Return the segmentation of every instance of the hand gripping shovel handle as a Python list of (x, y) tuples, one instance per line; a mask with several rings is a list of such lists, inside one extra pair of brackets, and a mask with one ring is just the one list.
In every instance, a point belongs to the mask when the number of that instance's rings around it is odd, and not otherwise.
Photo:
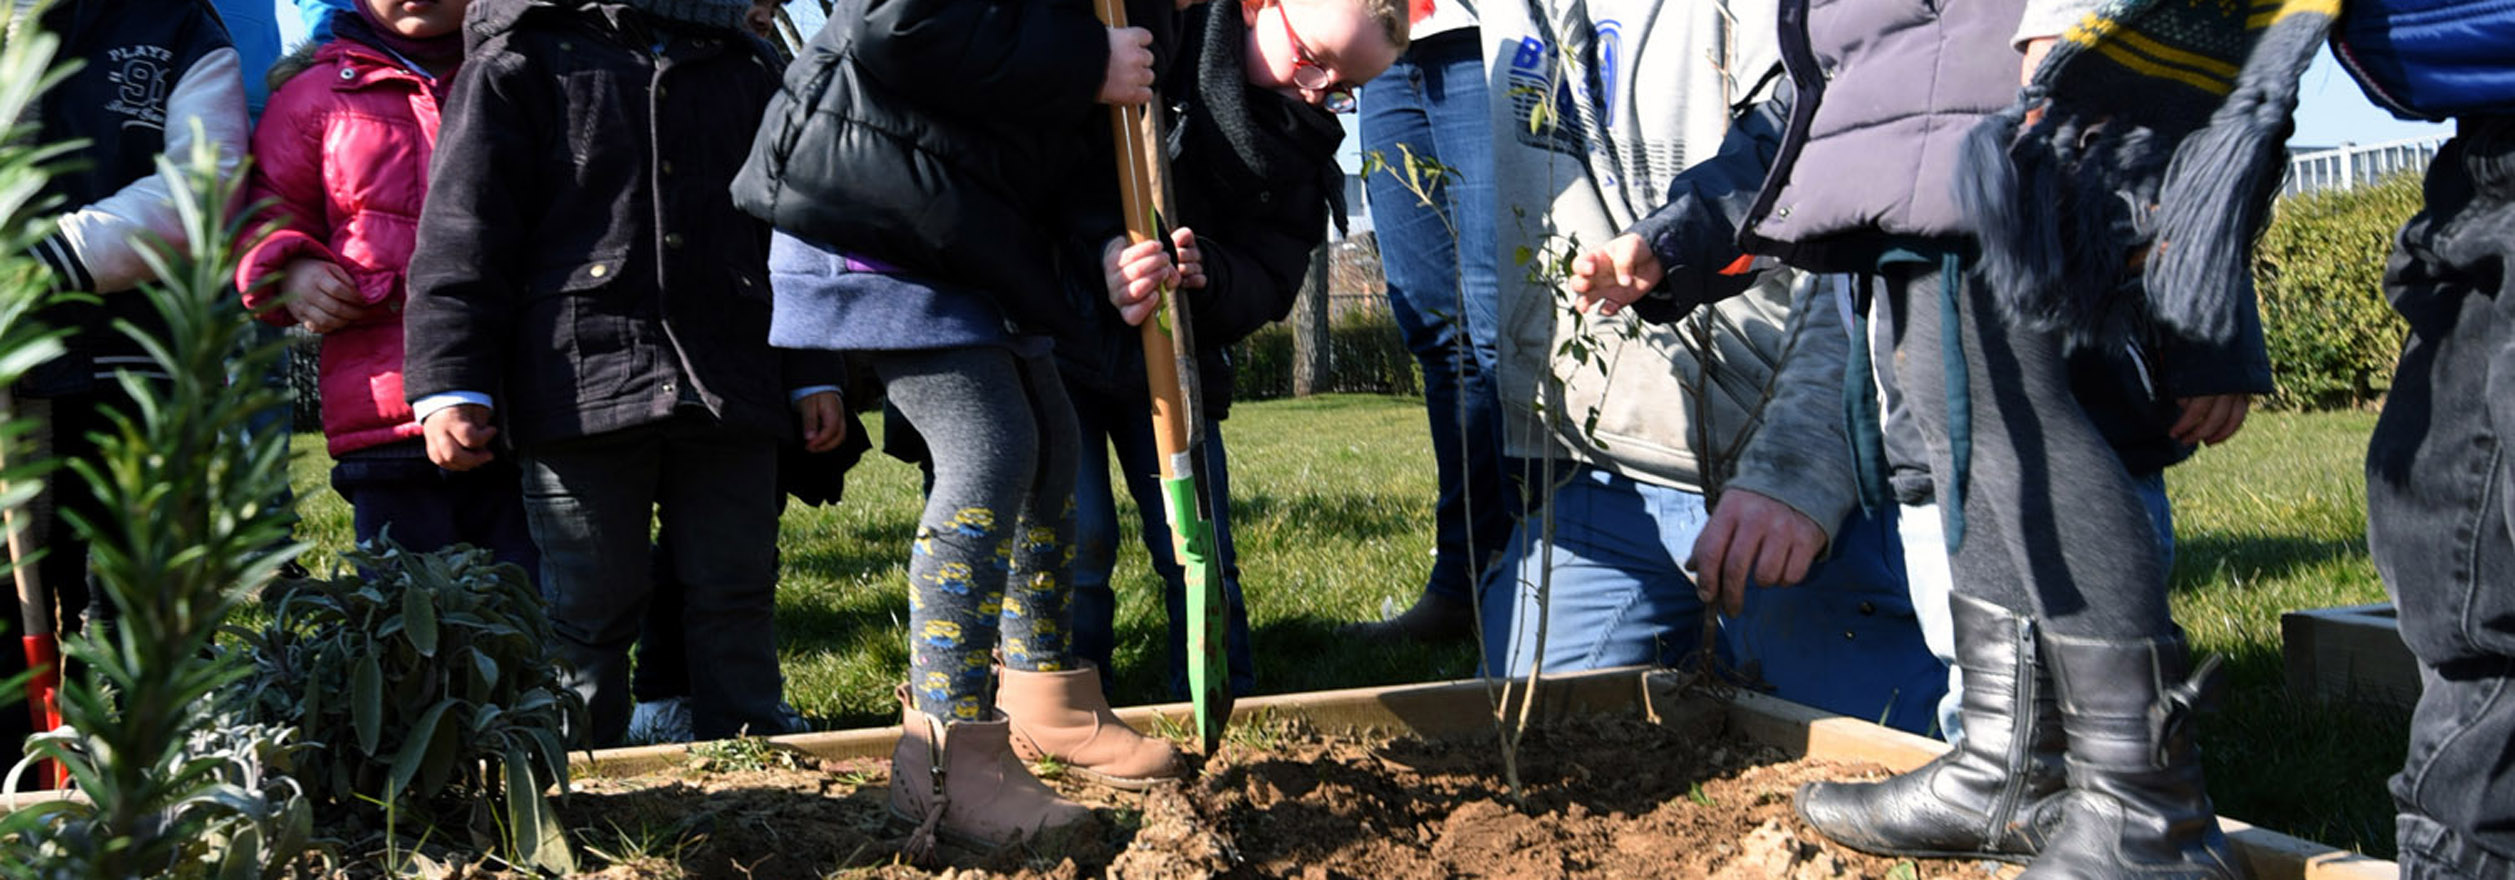
[[(17, 507), (0, 508), (0, 530), (4, 530), (21, 617), (21, 641), (29, 673), (25, 686), (25, 700), (35, 732), (56, 730), (61, 724), (58, 700), (60, 680), (59, 648), (53, 596), (41, 579), (39, 567), (28, 560), (34, 550), (26, 534), (25, 513)], [(13, 398), (5, 386), (0, 386), (0, 422), (4, 422), (16, 411)], [(45, 775), (38, 766), (39, 778), (49, 775), (57, 787), (67, 781), (60, 767)], [(4, 443), (0, 445), (0, 471), (5, 471), (9, 463)], [(0, 495), (8, 494), (5, 480), (0, 478)]]
[[(1184, 571), (1190, 608), (1188, 641), (1190, 684), (1201, 749), (1210, 756), (1219, 744), (1231, 703), (1224, 650), (1222, 585), (1215, 569), (1211, 523), (1204, 514), (1192, 441), (1197, 413), (1191, 408), (1185, 388), (1194, 376), (1183, 375), (1188, 318), (1174, 290), (1164, 289), (1163, 302), (1141, 327), (1167, 521), (1172, 529), (1174, 555)], [(1156, 102), (1143, 106), (1111, 108), (1122, 202), (1130, 243), (1159, 239), (1168, 247), (1165, 218), (1169, 217), (1167, 165)], [(1115, 28), (1128, 26), (1123, 0), (1095, 0), (1096, 13), (1105, 25)]]

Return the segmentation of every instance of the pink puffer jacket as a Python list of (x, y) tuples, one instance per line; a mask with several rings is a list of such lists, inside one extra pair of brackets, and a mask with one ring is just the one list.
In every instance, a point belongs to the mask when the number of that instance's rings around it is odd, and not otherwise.
[[(246, 253), (236, 278), (248, 308), (267, 309), (281, 294), (276, 282), (255, 290), (250, 284), (302, 258), (319, 258), (340, 265), (368, 304), (383, 306), (370, 317), (325, 335), (321, 349), (319, 382), (324, 429), (332, 456), (422, 435), (403, 393), (405, 273), (413, 251), (430, 158), (438, 135), (440, 90), (450, 77), (432, 80), (407, 68), (381, 50), (341, 38), (316, 50), (311, 65), (275, 90), (253, 138), (248, 203), (270, 202), (262, 216), (278, 224), (277, 231)], [(295, 323), (284, 308), (269, 308), (262, 319), (283, 326)]]

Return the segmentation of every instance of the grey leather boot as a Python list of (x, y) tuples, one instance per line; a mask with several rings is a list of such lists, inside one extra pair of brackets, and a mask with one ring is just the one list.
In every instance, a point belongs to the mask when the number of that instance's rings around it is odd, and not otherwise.
[(2180, 636), (2128, 641), (2089, 640), (2047, 635), (2043, 647), (2055, 673), (2067, 749), (2070, 793), (2051, 814), (2044, 851), (2020, 877), (2042, 880), (2069, 878), (2141, 878), (2145, 880), (2235, 880), (2248, 876), (2218, 825), (2204, 783), (2193, 721), (2199, 707), (2216, 687), (2218, 667), (2215, 657), (2192, 671), (2188, 648)]
[(1877, 782), (1814, 782), (1800, 787), (1793, 804), (1802, 820), (1841, 845), (1879, 855), (1937, 858), (1986, 858), (2023, 864), (2042, 848), (2034, 813), (2064, 790), (2062, 730), (2049, 679), (2038, 660), (2037, 631), (2030, 620), (1995, 605), (1958, 594), (1950, 596), (1956, 660), (1964, 672), (1961, 710), (1965, 735), (1957, 747), (1920, 768)]

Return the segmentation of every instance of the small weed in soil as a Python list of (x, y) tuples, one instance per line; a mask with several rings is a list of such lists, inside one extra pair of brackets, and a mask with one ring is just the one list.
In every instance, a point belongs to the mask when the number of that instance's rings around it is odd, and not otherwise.
[(1686, 877), (1716, 880), (1854, 878), (1905, 880), (1983, 876), (1975, 863), (1880, 859), (1833, 846), (1790, 814), (1790, 794), (1801, 781), (1879, 774), (1879, 768), (1784, 759), (1773, 750), (1633, 720), (1589, 719), (1533, 729), (1524, 744), (1525, 808), (1510, 804), (1490, 741), (1338, 736), (1277, 720), (1231, 736), (1196, 780), (1139, 794), (1098, 789), (1062, 773), (1051, 784), (1096, 809), (1106, 834), (1053, 847), (1009, 847), (992, 853), (947, 849), (940, 864), (909, 865), (895, 855), (908, 830), (886, 812), (887, 765), (877, 760), (826, 762), (796, 753), (756, 764), (714, 757), (694, 759), (675, 771), (622, 780), (586, 779), (559, 806), (575, 840), (602, 877), (770, 880), (845, 878), (1007, 877), (1046, 880), (1191, 877), (1426, 878)]

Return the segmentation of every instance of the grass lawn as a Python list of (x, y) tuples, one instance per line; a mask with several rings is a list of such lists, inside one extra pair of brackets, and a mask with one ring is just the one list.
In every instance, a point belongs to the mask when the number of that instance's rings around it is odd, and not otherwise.
[[(2202, 650), (2227, 655), (2231, 686), (2223, 711), (2206, 722), (2204, 743), (2220, 812), (2331, 844), (2390, 856), (2392, 811), (2382, 783), (2402, 759), (2407, 712), (2300, 703), (2283, 692), (2277, 616), (2282, 610), (2380, 601), (2384, 594), (2365, 553), (2361, 459), (2371, 414), (2258, 414), (2238, 439), (2171, 473), (2181, 546), (2174, 586), (2177, 615)], [(1430, 562), (1432, 470), (1420, 400), (1357, 395), (1241, 404), (1224, 427), (1233, 463), (1232, 520), (1255, 634), (1260, 689), (1269, 693), (1461, 677), (1475, 666), (1468, 648), (1383, 650), (1336, 639), (1336, 624), (1376, 617), (1384, 601), (1410, 602)], [(850, 476), (848, 502), (834, 508), (790, 509), (783, 522), (779, 633), (791, 701), (821, 725), (843, 727), (897, 723), (890, 688), (904, 674), (905, 552), (919, 506), (916, 469), (874, 454)], [(1157, 583), (1138, 552), (1121, 554), (1118, 667), (1121, 703), (1163, 700), (1164, 629)], [(349, 539), (347, 509), (322, 481), (327, 463), (317, 438), (300, 436), (297, 482), (318, 569)], [(1133, 522), (1133, 507), (1121, 501), (1120, 521)]]

